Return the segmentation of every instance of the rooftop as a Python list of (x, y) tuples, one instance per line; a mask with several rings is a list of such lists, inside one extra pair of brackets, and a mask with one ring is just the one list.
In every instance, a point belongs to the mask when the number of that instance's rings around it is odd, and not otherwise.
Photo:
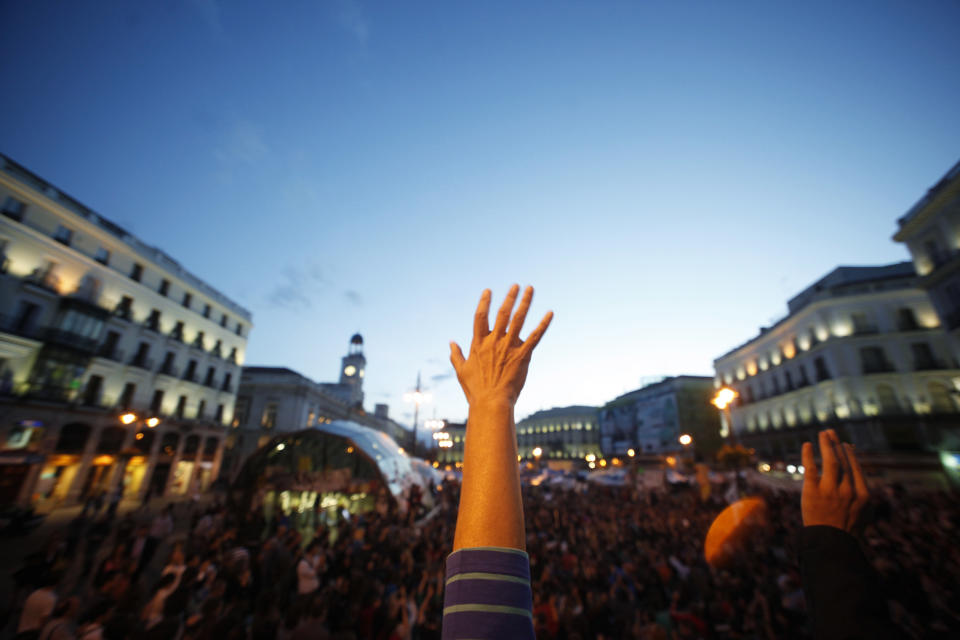
[(958, 161), (936, 184), (932, 186), (922, 198), (904, 215), (897, 220), (898, 224), (902, 228), (919, 214), (927, 204), (931, 202), (941, 192), (956, 178), (960, 177), (960, 161)]
[(251, 312), (187, 270), (178, 262), (160, 249), (146, 243), (122, 227), (104, 217), (5, 155), (0, 153), (0, 171), (12, 177), (22, 184), (27, 185), (49, 200), (100, 228), (123, 242), (140, 255), (173, 274), (248, 321), (253, 321)]
[(651, 393), (666, 391), (677, 383), (696, 382), (713, 385), (713, 378), (709, 376), (685, 375), (672, 376), (667, 377), (659, 381), (648, 384), (640, 388), (620, 395), (604, 405), (604, 407), (608, 407), (632, 401), (636, 397)]
[(788, 314), (769, 327), (761, 327), (758, 335), (731, 349), (715, 359), (715, 362), (727, 357), (758, 340), (789, 320), (793, 316), (814, 302), (825, 299), (836, 298), (886, 290), (908, 288), (914, 286), (917, 278), (912, 261), (877, 266), (839, 266), (792, 298), (788, 302)]
[(537, 419), (567, 415), (578, 414), (593, 413), (597, 411), (599, 407), (582, 405), (574, 405), (565, 407), (557, 407), (538, 411), (522, 419), (520, 422)]

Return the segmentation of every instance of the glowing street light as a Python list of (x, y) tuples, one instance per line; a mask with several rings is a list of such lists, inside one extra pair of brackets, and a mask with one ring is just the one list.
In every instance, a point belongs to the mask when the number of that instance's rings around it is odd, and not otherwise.
[(596, 461), (596, 457), (593, 453), (586, 455), (585, 460), (589, 463), (591, 463)]
[(137, 420), (137, 415), (131, 412), (127, 412), (120, 415), (119, 419), (122, 424), (127, 425), (131, 424)]
[(685, 447), (692, 443), (693, 439), (691, 435), (686, 433), (680, 435), (678, 439), (679, 443)]
[(719, 409), (724, 410), (731, 404), (733, 400), (737, 398), (739, 394), (734, 390), (728, 387), (723, 387), (717, 391), (717, 395), (710, 402)]
[(535, 447), (532, 452), (534, 456), (534, 457), (538, 458), (541, 456), (543, 452), (541, 447)]
[(637, 454), (636, 453), (634, 449), (630, 448), (627, 452), (628, 456), (632, 458), (633, 457)]
[(149, 417), (145, 422), (146, 426), (150, 428), (154, 428), (159, 425), (160, 419), (156, 417)]

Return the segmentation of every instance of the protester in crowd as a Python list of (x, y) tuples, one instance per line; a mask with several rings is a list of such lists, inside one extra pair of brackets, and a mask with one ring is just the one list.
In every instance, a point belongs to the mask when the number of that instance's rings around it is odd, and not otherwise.
[(58, 599), (55, 587), (61, 576), (51, 571), (38, 568), (37, 570), (40, 574), (39, 586), (29, 595), (24, 603), (17, 628), (17, 640), (27, 640), (38, 637), (39, 633), (54, 612)]

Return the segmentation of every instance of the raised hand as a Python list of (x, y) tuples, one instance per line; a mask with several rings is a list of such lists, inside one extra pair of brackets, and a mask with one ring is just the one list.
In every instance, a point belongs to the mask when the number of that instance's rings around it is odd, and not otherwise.
[(481, 403), (505, 403), (514, 406), (525, 382), (532, 352), (544, 334), (552, 319), (554, 313), (548, 312), (534, 331), (523, 342), (519, 337), (533, 297), (533, 287), (527, 287), (519, 305), (511, 320), (511, 316), (519, 291), (519, 286), (515, 284), (510, 289), (497, 314), (494, 329), (490, 331), (488, 318), (492, 292), (488, 289), (482, 293), (474, 318), (474, 328), (469, 358), (465, 359), (457, 342), (451, 342), (451, 360), (462, 388), (470, 405)]
[(811, 442), (804, 443), (802, 449), (802, 461), (805, 468), (801, 502), (803, 522), (804, 526), (826, 525), (850, 532), (855, 525), (860, 512), (868, 500), (869, 494), (860, 465), (850, 444), (841, 443), (834, 429), (819, 432), (819, 444), (823, 466), (822, 475), (818, 471)]

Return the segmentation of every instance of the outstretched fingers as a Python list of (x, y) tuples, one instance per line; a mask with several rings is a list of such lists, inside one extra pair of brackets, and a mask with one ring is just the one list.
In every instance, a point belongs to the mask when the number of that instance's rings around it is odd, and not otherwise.
[(523, 350), (524, 356), (528, 356), (537, 345), (543, 336), (552, 321), (553, 315), (553, 311), (548, 311), (540, 323), (527, 338), (527, 339), (523, 344)]
[(511, 313), (516, 302), (517, 296), (519, 292), (519, 286), (515, 283), (509, 290), (497, 314), (495, 325), (493, 331), (495, 337), (503, 336), (506, 332)]
[(519, 335), (524, 323), (531, 304), (534, 291), (532, 285), (525, 288), (523, 296), (517, 310), (513, 316), (508, 333), (511, 339), (511, 343), (519, 342)]
[(485, 289), (482, 294), (475, 313), (474, 320), (473, 349), (478, 346), (484, 337), (490, 333), (488, 319), (492, 293), (490, 289)]
[(866, 501), (869, 496), (869, 492), (861, 466), (855, 454), (853, 445), (849, 444), (844, 445), (850, 464), (854, 487), (855, 488), (858, 501)]
[(462, 351), (458, 344), (455, 342), (451, 341), (450, 344), (451, 353), (450, 358), (452, 364), (458, 376), (465, 361)]

